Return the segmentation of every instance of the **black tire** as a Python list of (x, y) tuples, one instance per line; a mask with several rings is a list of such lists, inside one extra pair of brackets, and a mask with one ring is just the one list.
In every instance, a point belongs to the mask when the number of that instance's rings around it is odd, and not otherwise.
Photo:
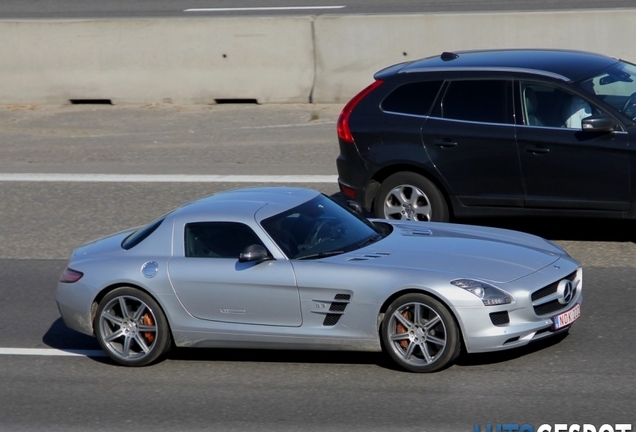
[(157, 361), (169, 351), (172, 345), (172, 341), (168, 323), (162, 310), (155, 300), (143, 291), (130, 287), (122, 287), (114, 290), (107, 294), (99, 303), (93, 323), (95, 335), (100, 345), (110, 358), (121, 365), (130, 366), (145, 366)]
[(374, 215), (379, 218), (419, 221), (437, 221), (444, 222), (449, 220), (449, 213), (447, 204), (441, 192), (431, 181), (421, 175), (411, 172), (400, 172), (390, 176), (382, 183), (374, 200)]
[(389, 307), (384, 316), (381, 328), (381, 336), (384, 349), (392, 359), (396, 363), (402, 368), (413, 372), (424, 373), (435, 372), (450, 365), (461, 352), (461, 339), (459, 329), (453, 316), (445, 306), (435, 299), (423, 294), (407, 294), (395, 300)]

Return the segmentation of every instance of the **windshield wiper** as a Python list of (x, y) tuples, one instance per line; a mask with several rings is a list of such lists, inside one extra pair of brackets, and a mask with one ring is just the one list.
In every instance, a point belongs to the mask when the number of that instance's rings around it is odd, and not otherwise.
[(307, 255), (300, 257), (299, 257), (295, 259), (301, 260), (313, 258), (321, 258), (329, 256), (338, 255), (344, 253), (344, 251), (340, 250), (338, 251), (334, 251), (324, 252), (313, 254)]
[(358, 243), (358, 248), (360, 248), (379, 240), (385, 237), (379, 234), (375, 234), (373, 235), (363, 241), (359, 244)]

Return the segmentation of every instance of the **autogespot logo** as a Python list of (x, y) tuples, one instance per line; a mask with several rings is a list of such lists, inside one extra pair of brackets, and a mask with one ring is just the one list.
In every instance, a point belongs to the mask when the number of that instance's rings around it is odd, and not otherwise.
[(600, 426), (596, 426), (591, 424), (544, 424), (535, 429), (532, 425), (526, 424), (487, 424), (482, 428), (479, 424), (475, 424), (473, 432), (625, 432), (632, 431), (632, 424), (604, 424)]

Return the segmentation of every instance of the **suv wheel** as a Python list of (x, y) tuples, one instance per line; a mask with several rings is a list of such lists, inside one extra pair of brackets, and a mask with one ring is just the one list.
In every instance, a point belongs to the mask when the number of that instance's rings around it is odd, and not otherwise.
[(376, 217), (388, 219), (418, 221), (449, 221), (448, 207), (439, 189), (429, 180), (418, 174), (410, 172), (399, 172), (387, 178), (382, 184), (379, 189), (374, 202), (374, 212)]

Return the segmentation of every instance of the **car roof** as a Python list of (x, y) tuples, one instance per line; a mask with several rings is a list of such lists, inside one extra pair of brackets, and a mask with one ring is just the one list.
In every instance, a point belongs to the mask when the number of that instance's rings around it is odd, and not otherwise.
[(439, 55), (400, 64), (381, 70), (375, 75), (376, 79), (386, 78), (396, 74), (422, 72), (437, 70), (498, 70), (513, 70), (538, 73), (555, 76), (566, 81), (575, 81), (591, 76), (594, 72), (598, 71), (618, 62), (616, 58), (600, 54), (582, 51), (547, 49), (504, 49), (496, 50), (445, 52)]
[(239, 221), (254, 220), (254, 214), (261, 209), (258, 217), (262, 219), (280, 213), (303, 203), (321, 194), (320, 192), (311, 189), (279, 186), (281, 187), (255, 187), (223, 191), (188, 203), (175, 210), (172, 214), (176, 217), (186, 216), (193, 219), (221, 218)]

